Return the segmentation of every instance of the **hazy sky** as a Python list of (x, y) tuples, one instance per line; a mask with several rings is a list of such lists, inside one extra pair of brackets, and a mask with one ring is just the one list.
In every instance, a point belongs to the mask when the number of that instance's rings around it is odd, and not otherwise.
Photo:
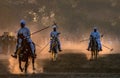
[[(11, 30), (12, 32), (18, 29), (19, 27), (19, 22), (21, 19), (25, 19), (27, 21), (27, 25), (32, 26), (31, 28), (41, 28), (45, 26), (52, 25), (52, 24), (55, 20), (59, 26), (59, 28), (63, 33), (64, 31), (63, 35), (67, 35), (70, 37), (76, 36), (79, 37), (83, 35), (89, 34), (92, 30), (94, 26), (97, 26), (99, 30), (102, 34), (111, 35), (119, 38), (120, 36), (119, 37), (120, 30), (119, 32), (120, 24), (120, 9), (119, 11), (120, 5), (120, 0), (1, 0), (0, 3), (0, 29), (2, 29), (1, 31), (5, 30), (6, 31)], [(34, 24), (35, 26), (33, 26)], [(13, 28), (14, 26), (14, 30)]]

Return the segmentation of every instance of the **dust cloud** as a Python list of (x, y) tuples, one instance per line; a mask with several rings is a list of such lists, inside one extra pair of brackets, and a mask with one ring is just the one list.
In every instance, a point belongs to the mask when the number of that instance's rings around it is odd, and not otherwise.
[[(24, 74), (24, 72), (21, 72), (19, 68), (19, 66), (18, 59), (15, 59), (11, 57), (10, 56), (8, 62), (9, 60), (9, 68), (8, 66), (10, 73), (15, 74)], [(27, 73), (32, 74), (33, 72), (36, 73), (43, 73), (43, 68), (39, 66), (38, 65), (35, 61), (35, 68), (36, 68), (35, 72), (32, 68), (32, 66), (31, 61), (33, 60), (29, 60), (29, 64), (28, 68)], [(23, 61), (22, 66), (24, 68), (25, 63)]]
[[(47, 26), (51, 26), (54, 22), (56, 22), (58, 26), (58, 30), (61, 32), (60, 37), (62, 47), (63, 51), (66, 50), (74, 50), (77, 52), (84, 53), (87, 55), (91, 55), (89, 54), (91, 53), (86, 50), (89, 42), (88, 40), (86, 41), (81, 42), (79, 41), (84, 40), (89, 38), (89, 35), (92, 30), (93, 32), (93, 27), (96, 26), (101, 34), (104, 34), (104, 36), (101, 41), (102, 41), (102, 44), (110, 48), (110, 49), (103, 47), (103, 51), (99, 53), (102, 54), (107, 54), (120, 53), (120, 48), (119, 50), (120, 42), (120, 34), (119, 36), (120, 30), (119, 32), (120, 26), (119, 28), (120, 22), (120, 9), (119, 11), (120, 5), (117, 3), (120, 3), (118, 0), (106, 0), (108, 1), (102, 0), (90, 0), (92, 1), (84, 0), (51, 0), (53, 1), (45, 0), (31, 0), (33, 1), (25, 0), (19, 0), (15, 1), (5, 0), (4, 1), (0, 1), (1, 6), (0, 9), (0, 17), (1, 15), (0, 22), (0, 34), (2, 35), (4, 31), (13, 32), (15, 36), (19, 27), (19, 22), (21, 19), (25, 19), (28, 27), (30, 28), (31, 32), (31, 33), (43, 28)], [(43, 59), (50, 58), (50, 54), (48, 53), (49, 47), (50, 37), (49, 35), (52, 30), (52, 27), (31, 36), (36, 45), (36, 47), (37, 51), (36, 51), (38, 58)], [(13, 73), (19, 73), (17, 60), (11, 58), (9, 59), (10, 65), (10, 71)], [(112, 51), (109, 50), (113, 48), (114, 50)]]

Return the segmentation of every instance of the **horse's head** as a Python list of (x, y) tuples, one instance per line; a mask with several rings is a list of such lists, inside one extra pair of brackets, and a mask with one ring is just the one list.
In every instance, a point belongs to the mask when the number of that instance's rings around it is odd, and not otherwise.
[(28, 48), (26, 47), (30, 45), (29, 44), (27, 40), (27, 38), (25, 38), (23, 34), (19, 34), (18, 37), (19, 38), (22, 40), (21, 45), (23, 48)]
[(91, 35), (90, 36), (90, 40), (93, 45), (97, 45), (96, 37), (95, 37)]
[(23, 34), (21, 33), (22, 34), (18, 34), (18, 38), (24, 39), (25, 38)]
[(53, 34), (52, 40), (55, 42), (59, 39), (54, 35)]
[(52, 46), (55, 47), (56, 47), (58, 42), (58, 38), (55, 36), (53, 36), (52, 39)]
[(22, 44), (25, 43), (27, 43), (27, 40), (23, 34), (21, 33), (22, 34), (18, 34), (18, 38), (22, 40)]
[(91, 45), (90, 43), (91, 47), (91, 51), (92, 49), (93, 51), (97, 49), (98, 49), (98, 45), (97, 41), (95, 37), (91, 35), (90, 37), (90, 41)]
[(90, 35), (90, 40), (95, 41), (96, 39), (94, 36)]

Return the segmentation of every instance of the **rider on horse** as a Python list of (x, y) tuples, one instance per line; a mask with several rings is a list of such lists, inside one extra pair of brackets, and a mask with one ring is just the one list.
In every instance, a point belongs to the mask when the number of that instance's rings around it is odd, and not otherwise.
[(21, 46), (22, 40), (25, 39), (26, 39), (29, 44), (32, 54), (32, 57), (35, 57), (35, 48), (34, 44), (31, 39), (30, 36), (30, 32), (29, 28), (26, 27), (26, 22), (23, 20), (21, 20), (20, 23), (21, 28), (19, 30), (17, 34), (17, 40), (16, 51), (15, 51), (13, 56), (12, 54), (12, 57), (17, 58), (17, 53), (20, 48), (24, 46)]
[(90, 37), (90, 41), (88, 47), (87, 51), (88, 50), (89, 51), (91, 47), (91, 39), (92, 37), (96, 39), (98, 46), (98, 50), (101, 51), (102, 51), (102, 47), (100, 39), (100, 34), (96, 27), (94, 27), (94, 31), (92, 33), (91, 31)]
[(57, 31), (57, 26), (55, 22), (53, 25), (53, 30), (50, 34), (50, 40), (51, 38), (50, 44), (50, 48), (49, 52), (51, 52), (52, 48), (53, 38), (56, 37), (57, 38), (58, 48), (59, 51), (63, 51), (61, 49), (61, 44), (59, 38), (58, 38), (60, 33)]

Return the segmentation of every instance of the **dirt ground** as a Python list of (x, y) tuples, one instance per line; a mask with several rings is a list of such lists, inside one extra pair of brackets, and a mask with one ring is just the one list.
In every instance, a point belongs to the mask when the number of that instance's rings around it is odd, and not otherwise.
[[(25, 78), (29, 77), (30, 78), (41, 78), (39, 77), (46, 78), (64, 78), (80, 78), (78, 77), (85, 78), (89, 78), (87, 77), (94, 78), (107, 78), (105, 77), (112, 78), (120, 77), (120, 63), (119, 58), (120, 60), (120, 54), (100, 54), (98, 60), (94, 61), (90, 61), (88, 58), (89, 55), (84, 54), (83, 52), (68, 50), (64, 50), (63, 52), (59, 53), (58, 58), (56, 62), (53, 62), (51, 59), (51, 57), (43, 58), (37, 58), (36, 61), (37, 66), (36, 67), (36, 74), (32, 75), (34, 74), (29, 73), (28, 75), (24, 75), (23, 73), (14, 73), (10, 71), (10, 66), (11, 62), (9, 61), (10, 57), (9, 56), (11, 55), (0, 55), (1, 59), (0, 60), (0, 75), (1, 77), (10, 78), (18, 78), (20, 77)], [(17, 66), (17, 63), (16, 65), (13, 66)], [(49, 52), (48, 55), (50, 55)], [(39, 69), (42, 68), (42, 70)], [(14, 60), (16, 60), (15, 58)], [(19, 70), (18, 68), (17, 70)]]

